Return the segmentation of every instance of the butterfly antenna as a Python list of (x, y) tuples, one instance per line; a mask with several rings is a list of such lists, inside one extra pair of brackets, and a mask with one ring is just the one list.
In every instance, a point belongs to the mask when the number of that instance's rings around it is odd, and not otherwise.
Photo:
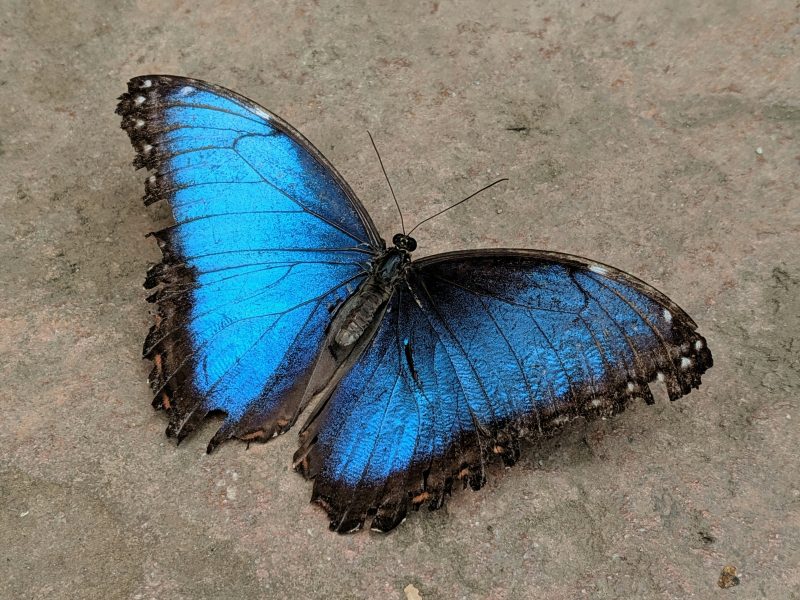
[(477, 195), (501, 182), (508, 181), (508, 178), (501, 178), (489, 184), (463, 199), (450, 206), (421, 221), (408, 232), (408, 236), (421, 225), (426, 222), (463, 203)]
[(405, 231), (403, 215), (398, 201), (396, 197), (384, 166), (380, 155), (371, 133), (367, 131), (369, 137), (377, 156), (382, 170), (390, 190), (393, 198), (397, 207), (401, 222), (401, 228), (404, 236), (405, 235)]

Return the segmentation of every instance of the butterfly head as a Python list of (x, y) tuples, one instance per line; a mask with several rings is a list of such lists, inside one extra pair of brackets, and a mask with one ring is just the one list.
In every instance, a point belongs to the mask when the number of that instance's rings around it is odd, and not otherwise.
[(413, 252), (417, 248), (417, 244), (416, 240), (408, 235), (400, 233), (393, 236), (392, 242), (397, 249), (402, 250), (409, 252)]

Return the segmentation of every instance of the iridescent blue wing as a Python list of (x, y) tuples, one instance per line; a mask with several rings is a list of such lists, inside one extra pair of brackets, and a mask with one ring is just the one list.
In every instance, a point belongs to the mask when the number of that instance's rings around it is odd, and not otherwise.
[(322, 339), (331, 312), (362, 279), (371, 259), (385, 247), (372, 222), (350, 188), (316, 149), (289, 125), (256, 104), (228, 90), (204, 82), (178, 77), (153, 75), (132, 78), (117, 110), (136, 150), (135, 165), (153, 170), (146, 181), (145, 204), (166, 198), (172, 209), (175, 225), (154, 234), (163, 252), (163, 260), (149, 271), (145, 286), (158, 289), (149, 299), (157, 305), (156, 323), (145, 341), (144, 354), (155, 362), (150, 380), (156, 395), (154, 405), (170, 411), (168, 433), (182, 439), (211, 411), (223, 411), (227, 417), (208, 448), (228, 438), (266, 439), (287, 429), (295, 421), (306, 378)]
[(518, 458), (520, 438), (544, 436), (573, 418), (617, 413), (634, 397), (653, 403), (648, 383), (663, 380), (672, 400), (699, 386), (701, 374), (712, 365), (711, 355), (694, 322), (667, 297), (624, 272), (575, 257), (548, 252), (499, 250), (443, 254), (415, 262), (390, 301), (389, 310), (370, 347), (341, 382), (323, 409), (303, 429), (295, 464), (307, 477), (314, 478), (313, 500), (328, 510), (332, 529), (344, 532), (359, 529), (370, 514), (373, 528), (384, 532), (398, 525), (409, 508), (425, 504), (437, 509), (458, 479), (478, 490), (484, 482), (484, 463), (495, 455), (511, 464)]

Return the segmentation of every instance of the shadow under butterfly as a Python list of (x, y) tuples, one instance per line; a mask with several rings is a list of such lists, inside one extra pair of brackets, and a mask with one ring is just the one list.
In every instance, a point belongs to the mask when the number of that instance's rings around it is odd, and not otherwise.
[(135, 166), (152, 170), (145, 183), (145, 204), (167, 199), (176, 224), (154, 233), (164, 258), (147, 273), (145, 287), (156, 291), (147, 299), (157, 305), (156, 319), (144, 343), (144, 356), (152, 360), (153, 405), (169, 412), (168, 434), (182, 441), (212, 411), (224, 412), (225, 420), (208, 445), (209, 452), (228, 438), (263, 442), (290, 429), (307, 406), (314, 408), (300, 429), (294, 467), (314, 482), (312, 500), (327, 510), (332, 531), (353, 532), (371, 518), (371, 528), (386, 532), (399, 525), (410, 508), (439, 508), (457, 481), (478, 490), (485, 481), (484, 466), (495, 454), (510, 465), (519, 457), (519, 440), (548, 435), (573, 418), (617, 414), (632, 398), (654, 403), (648, 383), (662, 380), (672, 401), (697, 387), (713, 359), (693, 320), (665, 295), (622, 271), (582, 258), (547, 251), (497, 249), (454, 252), (410, 260), (417, 243), (406, 232), (396, 235), (389, 249), (354, 192), (317, 149), (282, 119), (234, 92), (201, 81), (174, 76), (151, 75), (132, 78), (116, 109), (136, 151)]

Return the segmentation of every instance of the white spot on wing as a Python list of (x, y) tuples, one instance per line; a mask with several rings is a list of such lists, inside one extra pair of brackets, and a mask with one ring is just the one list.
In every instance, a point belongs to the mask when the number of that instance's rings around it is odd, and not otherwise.
[(146, 97), (141, 95), (134, 98), (134, 104), (138, 106), (145, 102)]
[(137, 119), (135, 123), (135, 128), (139, 129), (140, 128), (144, 126), (145, 122), (144, 120), (138, 119)]
[(589, 267), (589, 270), (593, 272), (604, 276), (608, 274), (608, 269), (602, 266), (594, 264)]
[(256, 106), (252, 108), (252, 112), (253, 112), (257, 115), (265, 120), (269, 121), (271, 119), (271, 115), (264, 110), (263, 108)]
[(703, 341), (701, 340), (697, 340), (694, 345), (696, 350), (700, 351), (703, 347)]
[(591, 405), (594, 407), (598, 407), (602, 405), (602, 401), (599, 399), (596, 398), (591, 401)]
[(688, 369), (691, 365), (691, 359), (690, 359), (686, 357), (682, 357), (681, 360), (681, 369)]
[(672, 322), (672, 318), (673, 318), (671, 313), (666, 307), (663, 311), (663, 315), (664, 319), (668, 322)]
[(193, 87), (189, 86), (184, 86), (178, 91), (178, 95), (181, 96), (186, 96), (194, 92), (195, 90)]
[(628, 382), (627, 387), (627, 388), (629, 392), (633, 392), (635, 390), (636, 386), (633, 382)]
[(142, 148), (142, 152), (146, 154), (150, 152), (152, 150), (153, 146), (149, 144), (147, 144)]
[(664, 373), (660, 372), (658, 372), (656, 378), (659, 382), (663, 382), (665, 379)]
[(150, 79), (146, 79), (148, 80), (144, 80), (140, 85), (140, 88), (148, 88), (152, 86), (152, 82)]
[(148, 181), (151, 183), (155, 183), (156, 179), (156, 177), (155, 175), (151, 175), (148, 177)]

